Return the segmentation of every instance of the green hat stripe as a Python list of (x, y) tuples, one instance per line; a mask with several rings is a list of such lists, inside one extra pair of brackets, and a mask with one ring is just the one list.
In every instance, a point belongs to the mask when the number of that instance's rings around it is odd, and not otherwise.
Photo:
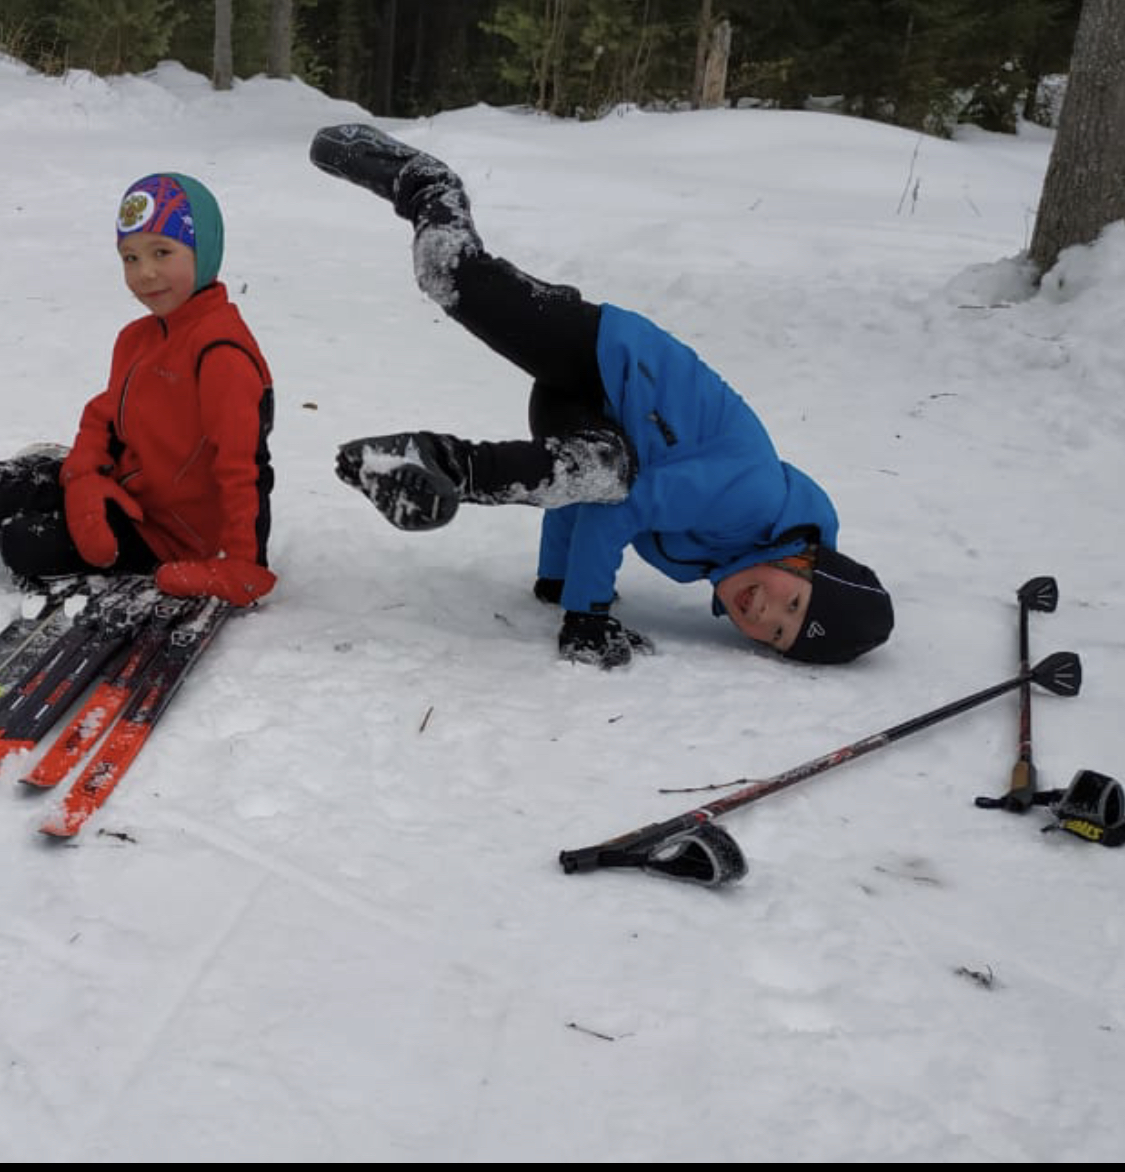
[(200, 181), (179, 173), (165, 172), (182, 187), (190, 202), (195, 238), (196, 269), (195, 292), (213, 282), (218, 276), (223, 256), (224, 232), (222, 215), (216, 200), (209, 190)]

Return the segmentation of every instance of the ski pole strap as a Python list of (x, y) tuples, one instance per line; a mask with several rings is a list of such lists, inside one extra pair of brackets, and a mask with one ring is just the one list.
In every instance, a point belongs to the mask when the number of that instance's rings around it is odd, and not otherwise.
[(742, 851), (732, 836), (712, 822), (685, 816), (665, 823), (653, 824), (631, 833), (590, 847), (560, 852), (559, 859), (565, 873), (572, 874), (607, 868), (637, 868), (651, 874), (709, 887), (716, 887), (741, 880), (749, 871)]
[(665, 877), (712, 887), (740, 880), (747, 874), (748, 868), (741, 850), (737, 843), (725, 830), (711, 822), (705, 822), (692, 829), (671, 837), (650, 850), (643, 864), (647, 872)]
[(1058, 823), (1045, 829), (1049, 830), (1065, 830), (1087, 841), (1113, 847), (1125, 844), (1125, 791), (1120, 783), (1109, 776), (1090, 770), (1080, 770), (1065, 791), (1053, 791), (1061, 796), (1051, 809)]

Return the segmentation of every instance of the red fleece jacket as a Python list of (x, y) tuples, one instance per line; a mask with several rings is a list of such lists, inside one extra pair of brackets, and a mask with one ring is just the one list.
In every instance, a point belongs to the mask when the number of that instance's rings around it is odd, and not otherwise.
[(220, 553), (265, 565), (270, 524), (269, 496), (274, 482), (267, 441), (274, 419), (272, 381), (263, 355), (221, 282), (200, 291), (167, 318), (150, 315), (126, 325), (116, 340), (107, 389), (86, 403), (74, 445), (61, 470), (62, 485), (93, 471), (111, 476), (141, 505), (145, 517), (136, 528), (160, 561), (210, 558)]

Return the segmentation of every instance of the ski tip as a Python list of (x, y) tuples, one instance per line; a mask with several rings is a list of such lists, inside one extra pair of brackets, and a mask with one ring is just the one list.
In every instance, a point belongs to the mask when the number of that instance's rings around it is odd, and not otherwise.
[(18, 783), (31, 789), (45, 789), (54, 787), (62, 778), (36, 769), (30, 773), (20, 778)]
[(49, 840), (56, 841), (63, 841), (73, 839), (79, 827), (70, 827), (63, 817), (58, 819), (49, 819), (39, 826), (39, 832)]
[(15, 739), (0, 739), (0, 761), (11, 754), (35, 748), (36, 742), (31, 740)]

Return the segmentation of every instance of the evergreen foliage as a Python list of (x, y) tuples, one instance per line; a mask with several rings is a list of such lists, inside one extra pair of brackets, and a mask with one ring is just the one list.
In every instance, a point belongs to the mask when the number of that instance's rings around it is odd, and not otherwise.
[[(623, 102), (664, 108), (691, 104), (701, 20), (729, 20), (733, 33), (727, 76), (727, 101), (790, 108), (818, 104), (928, 132), (948, 134), (958, 120), (1011, 132), (1020, 117), (1047, 118), (1039, 82), (1067, 69), (1082, 0), (709, 0), (293, 0), (291, 71), (310, 84), (385, 116), (411, 117), (478, 103), (522, 105), (563, 117), (596, 118)], [(102, 74), (145, 71), (167, 56), (210, 76), (214, 45), (213, 6), (164, 0), (0, 0), (0, 48), (47, 73), (78, 67)], [(251, 77), (267, 69), (271, 0), (239, 0), (233, 6), (232, 44), (235, 76)]]

